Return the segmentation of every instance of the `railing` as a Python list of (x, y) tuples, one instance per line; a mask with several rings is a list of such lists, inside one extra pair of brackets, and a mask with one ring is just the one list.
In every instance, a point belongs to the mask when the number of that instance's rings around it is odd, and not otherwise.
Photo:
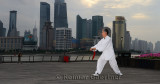
[[(51, 56), (46, 55), (48, 56), (42, 55), (38, 56), (26, 55), (21, 57), (21, 62), (59, 62), (60, 56), (50, 55)], [(84, 55), (78, 55), (76, 56), (70, 56), (70, 62), (82, 62), (89, 61), (93, 62), (97, 60), (98, 60), (98, 59), (100, 55), (96, 55), (93, 61), (92, 59), (92, 55), (88, 56)], [(0, 56), (0, 63), (17, 63), (18, 61), (18, 56)], [(132, 55), (131, 58), (133, 58), (138, 55)]]
[[(59, 60), (60, 56), (23, 56), (19, 59), (21, 59), (21, 62), (59, 62)], [(95, 56), (94, 60), (92, 60), (92, 56), (70, 56), (70, 62), (76, 62), (85, 61), (83, 62), (88, 61), (94, 61), (98, 60), (99, 56)], [(0, 63), (17, 63), (18, 61), (18, 56), (0, 56)]]

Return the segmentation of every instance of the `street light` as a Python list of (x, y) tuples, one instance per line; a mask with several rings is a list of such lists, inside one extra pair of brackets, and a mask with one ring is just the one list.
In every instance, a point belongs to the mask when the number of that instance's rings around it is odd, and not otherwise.
[(123, 39), (123, 37), (121, 37), (121, 50), (122, 52), (122, 47), (123, 43), (122, 45)]
[(64, 34), (64, 56), (65, 56), (66, 44), (66, 34)]

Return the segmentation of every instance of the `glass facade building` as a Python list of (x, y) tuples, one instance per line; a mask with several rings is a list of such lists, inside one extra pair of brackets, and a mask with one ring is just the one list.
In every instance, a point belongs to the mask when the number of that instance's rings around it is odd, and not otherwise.
[(101, 32), (103, 27), (104, 27), (103, 18), (103, 16), (93, 16), (92, 19), (92, 37), (99, 36), (101, 36)]
[(17, 26), (16, 28), (17, 22), (17, 11), (13, 10), (14, 11), (10, 11), (10, 17), (9, 24), (9, 28), (7, 36), (10, 37), (14, 37), (18, 36), (17, 31)]
[(42, 43), (42, 36), (43, 28), (45, 24), (45, 22), (51, 21), (50, 20), (50, 4), (49, 4), (45, 2), (40, 2), (40, 38), (39, 36), (40, 42), (39, 43), (40, 45), (38, 46), (42, 47), (43, 46)]
[(59, 28), (63, 27), (68, 28), (68, 24), (67, 13), (67, 8), (66, 4), (64, 0), (55, 0), (54, 7), (54, 28)]
[(6, 28), (3, 28), (3, 24), (1, 20), (0, 21), (0, 37), (5, 37), (6, 35)]

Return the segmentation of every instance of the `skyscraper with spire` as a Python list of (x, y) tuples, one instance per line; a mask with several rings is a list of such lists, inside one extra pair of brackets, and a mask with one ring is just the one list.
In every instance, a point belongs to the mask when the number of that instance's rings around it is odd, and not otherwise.
[(55, 0), (54, 7), (54, 28), (58, 28), (63, 27), (68, 28), (68, 24), (67, 15), (67, 8), (66, 4), (64, 0)]
[(37, 32), (36, 22), (35, 25), (33, 29), (33, 36), (35, 41), (37, 42), (38, 41)]

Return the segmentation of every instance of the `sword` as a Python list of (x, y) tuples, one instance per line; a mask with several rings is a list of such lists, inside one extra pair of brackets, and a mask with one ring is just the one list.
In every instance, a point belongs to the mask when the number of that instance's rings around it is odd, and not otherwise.
[(96, 52), (97, 51), (93, 51), (93, 55), (92, 60), (94, 59)]

